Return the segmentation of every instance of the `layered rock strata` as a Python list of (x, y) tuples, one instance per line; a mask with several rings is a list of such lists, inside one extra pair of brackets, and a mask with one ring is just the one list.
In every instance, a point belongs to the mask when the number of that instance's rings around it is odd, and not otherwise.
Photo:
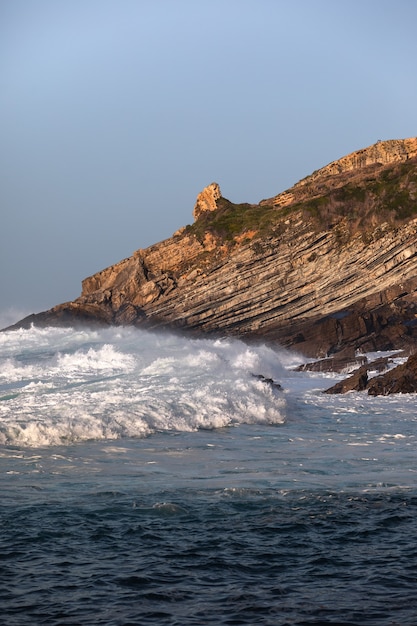
[(338, 353), (352, 355), (359, 351), (411, 347), (417, 340), (417, 144), (417, 139), (382, 142), (344, 158), (318, 171), (286, 192), (256, 205), (234, 205), (222, 197), (219, 186), (214, 182), (199, 195), (194, 210), (195, 224), (177, 231), (171, 238), (136, 252), (130, 257), (84, 280), (80, 297), (22, 321), (20, 325), (35, 323), (72, 323), (79, 321), (100, 323), (145, 325), (150, 328), (168, 327), (210, 333), (228, 334), (280, 343), (310, 356), (321, 357)]
[[(326, 165), (298, 182), (291, 190), (279, 194), (271, 200), (276, 206), (286, 206), (307, 197), (316, 195), (329, 186), (341, 187), (345, 184), (361, 178), (365, 170), (369, 172), (372, 168), (377, 170), (383, 166), (406, 161), (417, 157), (417, 138), (410, 138), (402, 140), (394, 140), (380, 141), (366, 148), (354, 152)], [(270, 202), (270, 200), (262, 202)]]

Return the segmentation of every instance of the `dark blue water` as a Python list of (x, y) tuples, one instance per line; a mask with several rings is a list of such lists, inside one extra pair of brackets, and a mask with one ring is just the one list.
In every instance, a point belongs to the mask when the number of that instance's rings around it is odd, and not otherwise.
[[(252, 431), (249, 426), (208, 433), (181, 435), (155, 435), (151, 441), (129, 441), (124, 448), (102, 443), (40, 451), (7, 450), (10, 472), (1, 504), (0, 599), (2, 625), (23, 626), (27, 624), (124, 626), (129, 624), (176, 625), (219, 624), (296, 624), (415, 625), (417, 612), (417, 490), (392, 487), (334, 491), (317, 486), (323, 477), (311, 471), (309, 487), (277, 488), (281, 478), (274, 478), (243, 463), (241, 453), (232, 447), (241, 441), (246, 449), (252, 435), (267, 437), (268, 429)], [(283, 440), (277, 426), (269, 432), (271, 445)], [(266, 444), (263, 452), (270, 450), (269, 464), (279, 461)]]
[[(61, 329), (33, 329), (0, 334), (0, 624), (7, 626), (250, 625), (299, 625), (413, 626), (417, 625), (417, 395), (371, 398), (361, 392), (334, 397), (320, 392), (335, 381), (335, 377), (291, 371), (298, 357), (266, 347), (249, 347), (234, 341), (195, 340), (126, 329), (96, 331)], [(265, 383), (258, 374), (278, 380), (284, 391)]]

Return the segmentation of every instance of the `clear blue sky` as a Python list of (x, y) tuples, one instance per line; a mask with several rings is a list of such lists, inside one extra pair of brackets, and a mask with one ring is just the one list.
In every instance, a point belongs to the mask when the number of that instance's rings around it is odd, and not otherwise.
[(417, 0), (0, 0), (0, 174), (1, 178), (0, 279), (0, 312), (9, 309), (26, 313), (39, 311), (79, 296), (83, 278), (151, 244), (168, 237), (181, 226), (192, 222), (192, 211), (197, 193), (213, 180), (219, 183), (224, 196), (236, 202), (255, 202), (282, 191), (316, 169), (348, 153), (383, 139), (417, 136)]

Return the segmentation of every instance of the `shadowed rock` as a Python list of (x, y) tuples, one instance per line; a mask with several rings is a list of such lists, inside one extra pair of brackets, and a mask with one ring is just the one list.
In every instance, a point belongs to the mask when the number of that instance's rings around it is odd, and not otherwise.
[(346, 379), (337, 383), (330, 388), (324, 391), (324, 393), (331, 394), (340, 394), (355, 390), (356, 391), (362, 391), (366, 389), (368, 381), (368, 366), (364, 365), (359, 368), (356, 372)]
[(367, 390), (369, 395), (388, 395), (398, 393), (413, 393), (417, 391), (417, 353), (410, 356), (406, 362), (388, 371), (383, 374), (369, 379), (367, 374), (371, 370), (375, 370), (380, 371), (387, 366), (390, 361), (388, 357), (381, 358), (372, 363), (362, 366), (351, 376), (337, 383), (330, 388), (324, 391), (324, 393), (333, 394), (345, 393), (352, 390), (359, 391)]
[(367, 386), (368, 394), (373, 396), (382, 395), (388, 395), (398, 393), (413, 393), (417, 391), (417, 353), (409, 357), (406, 363), (402, 364), (382, 375), (370, 380)]
[(281, 391), (283, 390), (282, 386), (271, 378), (267, 378), (261, 374), (252, 374), (254, 377), (258, 379), (265, 384), (269, 385), (272, 388), (276, 390)]
[(334, 358), (327, 358), (303, 364), (297, 367), (294, 371), (303, 372), (307, 371), (314, 372), (334, 372), (341, 373), (349, 370), (351, 371), (367, 363), (367, 359), (365, 356), (351, 357), (345, 356), (345, 357), (336, 355)]

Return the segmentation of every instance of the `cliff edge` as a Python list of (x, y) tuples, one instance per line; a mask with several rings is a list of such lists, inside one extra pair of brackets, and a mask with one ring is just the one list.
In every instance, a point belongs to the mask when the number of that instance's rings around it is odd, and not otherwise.
[(199, 194), (194, 209), (194, 223), (179, 230), (171, 238), (136, 252), (130, 257), (85, 279), (80, 297), (43, 313), (30, 316), (16, 325), (90, 323), (143, 325), (149, 328), (164, 327), (266, 340), (297, 349), (306, 355), (321, 357), (330, 354), (411, 347), (417, 339), (417, 137), (403, 140), (381, 141), (321, 168), (286, 191), (258, 204), (236, 204), (223, 197), (218, 183), (212, 183)]

